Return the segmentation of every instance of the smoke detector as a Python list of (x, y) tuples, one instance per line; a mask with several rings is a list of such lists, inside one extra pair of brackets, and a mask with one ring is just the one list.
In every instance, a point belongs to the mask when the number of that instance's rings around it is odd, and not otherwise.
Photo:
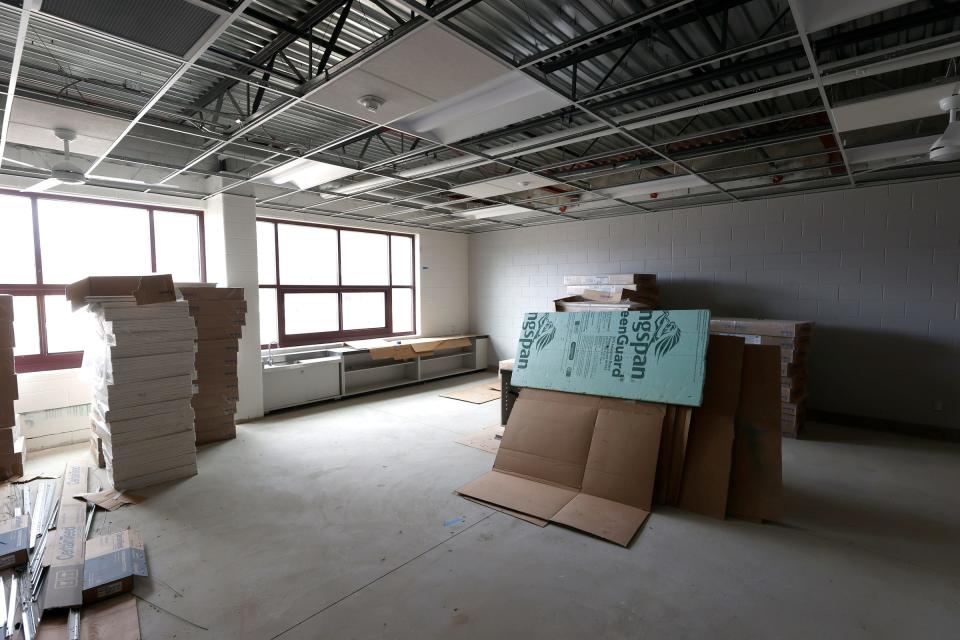
[(960, 160), (960, 120), (958, 120), (958, 112), (960, 112), (960, 95), (955, 95), (942, 99), (939, 103), (941, 110), (949, 113), (949, 123), (943, 135), (933, 143), (929, 151), (929, 160), (946, 162)]
[(373, 95), (365, 95), (358, 99), (358, 103), (368, 111), (375, 114), (385, 102), (383, 98)]

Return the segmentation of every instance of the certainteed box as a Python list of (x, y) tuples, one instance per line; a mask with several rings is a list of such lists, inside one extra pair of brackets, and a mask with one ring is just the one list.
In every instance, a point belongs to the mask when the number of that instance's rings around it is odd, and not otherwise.
[(134, 584), (134, 576), (148, 576), (144, 546), (141, 536), (130, 529), (94, 538), (87, 541), (83, 571), (83, 604), (89, 604), (122, 593), (132, 591)]
[(29, 516), (23, 515), (0, 521), (0, 569), (5, 569), (22, 566), (28, 562), (28, 551), (30, 544), (30, 521)]
[(709, 331), (710, 312), (706, 310), (624, 310), (619, 311), (566, 313), (548, 312), (527, 313), (523, 319), (512, 378), (512, 385), (610, 397), (697, 406), (701, 404), (704, 380), (705, 355)]

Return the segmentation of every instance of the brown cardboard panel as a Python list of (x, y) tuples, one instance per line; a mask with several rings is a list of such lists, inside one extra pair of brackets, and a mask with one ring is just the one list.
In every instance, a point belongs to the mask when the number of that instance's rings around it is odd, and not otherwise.
[(665, 504), (676, 505), (679, 501), (680, 488), (682, 484), (683, 470), (685, 465), (686, 451), (688, 441), (693, 408), (679, 405), (672, 430), (673, 442), (671, 449), (671, 459), (669, 466), (665, 499)]
[(495, 504), (464, 495), (463, 497), (470, 501), (487, 507), (540, 527), (544, 527), (548, 524), (547, 520), (535, 517), (509, 509), (500, 506)]
[(649, 515), (649, 511), (614, 501), (591, 495), (580, 493), (564, 506), (550, 521), (581, 530), (625, 547), (629, 545)]
[(660, 404), (610, 399), (604, 398), (601, 402), (597, 416), (581, 485), (581, 493), (603, 498), (649, 511), (651, 506), (665, 406)]
[(454, 442), (473, 448), (495, 454), (498, 452), (501, 440), (496, 436), (502, 427), (498, 425), (493, 425), (482, 430), (476, 433), (458, 438)]
[(15, 361), (13, 352), (13, 348), (0, 348), (0, 376), (15, 375)]
[(234, 287), (187, 286), (180, 286), (179, 289), (183, 297), (188, 300), (209, 300), (214, 301), (227, 300), (244, 301), (244, 288)]
[(809, 321), (781, 320), (765, 319), (711, 317), (711, 331), (725, 333), (730, 333), (790, 337), (809, 335), (813, 331), (814, 323)]
[(0, 322), (0, 348), (5, 349), (11, 349), (16, 346), (15, 341), (15, 334), (13, 324), (8, 321), (6, 322)]
[(717, 518), (723, 519), (726, 513), (734, 434), (734, 420), (739, 401), (740, 384), (744, 347), (744, 340), (738, 337), (711, 335), (707, 352), (703, 404), (693, 411), (678, 505), (687, 510)]
[(0, 399), (9, 401), (18, 399), (18, 384), (16, 375), (6, 375), (4, 376), (0, 376)]
[(491, 389), (489, 385), (478, 385), (464, 389), (441, 394), (441, 397), (463, 401), (475, 404), (481, 404), (500, 399), (500, 393), (499, 389)]
[(131, 594), (126, 594), (83, 608), (80, 618), (80, 637), (86, 640), (141, 640), (139, 621), (135, 596)]
[(666, 504), (666, 498), (667, 480), (670, 474), (670, 466), (672, 461), (674, 440), (674, 425), (676, 421), (677, 405), (666, 405), (666, 410), (663, 422), (654, 491), (654, 499), (657, 503)]
[(734, 442), (727, 513), (733, 516), (756, 521), (779, 521), (782, 516), (782, 476), (780, 410), (777, 375), (779, 361), (776, 346), (746, 345), (744, 353), (740, 401), (736, 417), (736, 436)]
[(12, 399), (0, 398), (0, 427), (13, 427), (16, 423), (16, 414), (14, 406), (14, 402)]
[(176, 293), (171, 275), (144, 275), (142, 276), (109, 276), (89, 277), (66, 286), (65, 291), (66, 296), (71, 302), (72, 308), (76, 310), (84, 306), (86, 297), (126, 296), (133, 296), (136, 300), (138, 305), (152, 304), (162, 302), (176, 301)]
[(13, 296), (5, 294), (0, 295), (0, 323), (13, 321)]
[(458, 493), (539, 518), (548, 520), (553, 516), (579, 492), (575, 489), (558, 486), (529, 479), (494, 469), (481, 477), (457, 489)]
[(580, 488), (598, 410), (600, 398), (534, 389), (523, 389), (512, 411), (494, 465), (494, 469), (576, 489)]

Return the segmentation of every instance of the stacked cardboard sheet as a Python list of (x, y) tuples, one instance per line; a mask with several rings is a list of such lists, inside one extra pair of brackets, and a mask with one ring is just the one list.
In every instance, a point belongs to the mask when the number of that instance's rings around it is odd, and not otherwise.
[(197, 332), (186, 301), (176, 301), (171, 276), (145, 276), (141, 277), (114, 277), (90, 278), (67, 287), (67, 296), (75, 306), (85, 304), (94, 316), (97, 335), (85, 350), (83, 366), (92, 382), (91, 426), (110, 478), (115, 488), (122, 490), (139, 488), (197, 474), (194, 420), (192, 407), (195, 343)]
[(18, 387), (15, 372), (13, 349), (15, 345), (13, 321), (13, 297), (8, 295), (0, 295), (0, 479), (23, 475), (23, 440), (20, 436), (16, 421), (14, 402), (18, 397)]
[[(633, 303), (635, 308), (645, 308), (654, 309), (659, 308), (659, 291), (656, 274), (607, 274), (609, 275), (571, 276), (564, 276), (564, 282), (566, 297), (560, 300), (572, 302), (618, 302), (622, 304), (628, 301)], [(561, 309), (558, 305), (557, 311), (572, 310), (589, 310), (587, 309)]]
[(711, 333), (742, 336), (748, 344), (772, 345), (779, 348), (780, 356), (781, 429), (783, 434), (793, 437), (798, 435), (805, 419), (808, 396), (807, 382), (810, 341), (814, 326), (813, 322), (803, 321), (739, 318), (712, 318), (711, 323)]
[(197, 335), (196, 370), (195, 381), (197, 392), (192, 401), (195, 418), (196, 443), (200, 444), (236, 438), (235, 412), (239, 394), (239, 386), (237, 374), (239, 343), (247, 309), (243, 288), (188, 287), (182, 285), (179, 290), (189, 306), (189, 312), (196, 325)]

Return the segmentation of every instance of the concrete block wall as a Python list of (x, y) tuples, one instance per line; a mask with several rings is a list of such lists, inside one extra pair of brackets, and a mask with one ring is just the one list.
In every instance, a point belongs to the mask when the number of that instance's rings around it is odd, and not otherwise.
[(552, 309), (552, 300), (563, 295), (563, 275), (647, 272), (657, 273), (665, 308), (709, 308), (717, 315), (756, 316), (817, 321), (811, 353), (811, 408), (833, 412), (960, 429), (960, 203), (960, 179), (952, 178), (684, 209), (475, 235), (470, 237), (470, 330), (490, 334), (497, 359), (512, 358), (523, 312)]

